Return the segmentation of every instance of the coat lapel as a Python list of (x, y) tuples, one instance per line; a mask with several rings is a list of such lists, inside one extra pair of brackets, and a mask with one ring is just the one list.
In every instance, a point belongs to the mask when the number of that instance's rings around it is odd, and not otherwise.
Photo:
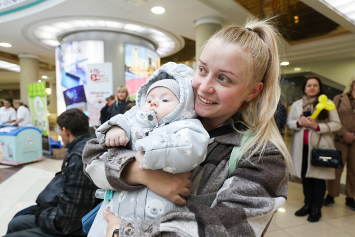
[[(349, 98), (348, 95), (344, 94), (342, 94), (340, 95), (339, 104), (343, 103), (349, 110), (351, 113), (352, 111)], [(336, 105), (336, 106), (340, 107), (337, 105)]]

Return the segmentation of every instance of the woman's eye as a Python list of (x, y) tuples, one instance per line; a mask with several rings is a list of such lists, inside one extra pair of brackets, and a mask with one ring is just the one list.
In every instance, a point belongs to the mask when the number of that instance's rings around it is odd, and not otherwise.
[(226, 77), (222, 76), (220, 76), (219, 79), (221, 82), (227, 82), (228, 81)]
[(163, 102), (168, 102), (168, 100), (167, 99), (163, 99)]

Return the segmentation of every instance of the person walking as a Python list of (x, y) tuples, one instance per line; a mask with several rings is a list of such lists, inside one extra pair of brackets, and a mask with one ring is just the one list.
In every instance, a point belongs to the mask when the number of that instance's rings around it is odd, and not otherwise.
[[(343, 93), (334, 97), (334, 102), (339, 115), (342, 126), (340, 130), (335, 133), (336, 138), (335, 145), (336, 149), (340, 150), (342, 154), (342, 158), (344, 166), (347, 165), (346, 184), (345, 188), (346, 200), (346, 204), (351, 210), (355, 211), (355, 200), (354, 202), (355, 193), (355, 134), (354, 136), (355, 130), (355, 76), (350, 79), (348, 86), (345, 89)], [(331, 206), (334, 202), (334, 198), (339, 196), (340, 192), (340, 180), (344, 169), (336, 169), (335, 173), (336, 175), (335, 180), (328, 180), (328, 194), (323, 203), (324, 206)]]
[(304, 94), (303, 98), (293, 103), (288, 116), (286, 126), (290, 129), (294, 130), (291, 152), (293, 160), (293, 175), (302, 179), (303, 191), (305, 199), (304, 201), (305, 205), (294, 214), (297, 216), (305, 216), (309, 214), (308, 222), (317, 222), (321, 217), (321, 209), (326, 190), (326, 180), (335, 178), (335, 169), (329, 168), (317, 167), (310, 165), (312, 149), (316, 147), (319, 140), (319, 148), (334, 148), (334, 143), (333, 132), (338, 131), (341, 127), (339, 117), (336, 110), (327, 111), (323, 110), (314, 121), (310, 116), (315, 110), (320, 95), (324, 94), (322, 83), (320, 79), (316, 77), (310, 77), (305, 80), (302, 86)]

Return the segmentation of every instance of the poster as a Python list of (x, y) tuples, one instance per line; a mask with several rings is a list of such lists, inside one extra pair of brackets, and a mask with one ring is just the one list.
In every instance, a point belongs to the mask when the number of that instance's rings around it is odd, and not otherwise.
[[(62, 44), (56, 48), (56, 61), (57, 95), (57, 110), (58, 116), (68, 108), (66, 102), (70, 96), (74, 96), (74, 93), (80, 93), (84, 92), (87, 96), (87, 72), (88, 74), (87, 66), (88, 64), (97, 63), (104, 63), (104, 41), (88, 40), (86, 41), (75, 41)], [(75, 105), (75, 100), (71, 107), (79, 106), (90, 118), (88, 105), (85, 106), (86, 101), (80, 105)]]
[(148, 48), (142, 46), (130, 44), (125, 44), (125, 84), (128, 90), (131, 97), (135, 98), (135, 95), (141, 85), (144, 84), (154, 71), (160, 67), (160, 57), (158, 53)]
[(27, 85), (28, 89), (29, 101), (33, 124), (36, 127), (41, 130), (42, 136), (42, 147), (43, 151), (50, 152), (49, 133), (49, 128), (47, 110), (47, 99), (45, 90), (46, 86), (46, 82), (39, 82), (37, 83), (32, 83)]
[(98, 64), (88, 64), (87, 67), (87, 100), (89, 115), (89, 122), (91, 126), (95, 126), (100, 125), (100, 112), (102, 108), (106, 105), (106, 98), (113, 94), (112, 69), (112, 63), (102, 63)]

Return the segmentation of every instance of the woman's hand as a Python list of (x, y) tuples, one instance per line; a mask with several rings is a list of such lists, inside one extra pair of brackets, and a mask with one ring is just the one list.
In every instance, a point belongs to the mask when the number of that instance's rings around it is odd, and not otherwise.
[(342, 138), (343, 142), (349, 143), (349, 144), (353, 142), (355, 140), (355, 136), (354, 133), (348, 132), (347, 132), (343, 134)]
[(302, 116), (298, 122), (300, 126), (301, 126), (312, 129), (316, 130), (318, 126), (318, 123), (310, 117), (308, 117)]
[(122, 220), (118, 217), (113, 214), (110, 210), (106, 209), (103, 210), (103, 215), (105, 219), (108, 223), (106, 231), (106, 237), (112, 237), (114, 229), (115, 230), (120, 228), (120, 225)]
[(113, 126), (107, 131), (105, 141), (106, 146), (110, 147), (121, 146), (126, 146), (129, 141), (129, 140), (125, 131), (119, 127), (117, 126)]
[(145, 169), (143, 167), (143, 157), (145, 153), (144, 151), (139, 151), (137, 152), (135, 157), (137, 162), (138, 162), (138, 166), (140, 171), (145, 171)]
[(171, 174), (161, 170), (146, 170), (143, 172), (140, 171), (138, 167), (138, 162), (135, 160), (126, 165), (126, 166), (122, 172), (122, 177), (127, 184), (134, 185), (142, 184), (146, 186), (155, 193), (164, 197), (178, 205), (185, 205), (187, 201), (181, 197), (188, 197), (190, 194), (189, 188), (191, 187), (192, 183), (190, 179), (191, 175), (191, 172), (187, 172), (176, 174)]

